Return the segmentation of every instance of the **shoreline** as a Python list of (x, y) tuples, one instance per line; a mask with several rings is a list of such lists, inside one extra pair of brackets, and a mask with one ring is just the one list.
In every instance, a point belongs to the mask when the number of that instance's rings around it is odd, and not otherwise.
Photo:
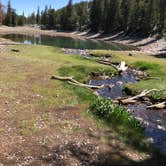
[[(13, 34), (32, 35), (46, 35), (54, 37), (58, 36), (65, 37), (70, 37), (72, 38), (85, 40), (86, 39), (102, 41), (108, 43), (114, 43), (137, 47), (140, 51), (135, 51), (138, 52), (145, 53), (154, 55), (157, 54), (166, 54), (166, 37), (160, 38), (162, 39), (157, 39), (154, 37), (142, 38), (125, 36), (122, 32), (116, 34), (104, 35), (99, 33), (97, 34), (92, 34), (84, 32), (60, 32), (53, 30), (41, 30), (37, 28), (33, 28), (28, 26), (20, 27), (13, 27), (1, 26), (0, 29), (0, 35)], [(1, 44), (1, 39), (0, 42)]]

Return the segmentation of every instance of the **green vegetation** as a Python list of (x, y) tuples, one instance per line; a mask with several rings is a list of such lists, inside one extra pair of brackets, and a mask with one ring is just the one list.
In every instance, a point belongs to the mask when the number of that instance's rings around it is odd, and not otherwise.
[(138, 120), (137, 120), (129, 113), (127, 111), (124, 107), (118, 105), (113, 103), (112, 102), (110, 99), (103, 98), (101, 97), (97, 97), (93, 102), (90, 107), (90, 109), (94, 115), (98, 118), (103, 120), (111, 127), (120, 135), (123, 137), (126, 137), (125, 140), (126, 141), (130, 144), (136, 144), (134, 145), (142, 144), (141, 140), (144, 138), (144, 129)]
[(96, 51), (92, 51), (92, 54), (102, 55), (106, 54), (110, 54), (112, 56), (111, 59), (113, 61), (117, 62), (124, 61), (129, 64), (135, 68), (141, 68), (146, 70), (146, 71), (152, 79), (146, 80), (142, 80), (139, 82), (135, 84), (127, 84), (126, 87), (135, 93), (130, 93), (133, 94), (138, 93), (146, 89), (153, 89), (153, 88), (157, 89), (161, 89), (166, 90), (166, 84), (165, 86), (166, 79), (166, 75), (165, 70), (166, 72), (166, 67), (165, 62), (166, 64), (166, 59), (164, 58), (156, 58), (150, 55), (138, 53), (133, 54), (133, 56), (129, 56), (128, 53), (119, 51), (114, 51), (98, 50), (94, 50)]
[(19, 128), (20, 126), (20, 134), (24, 136), (32, 135), (33, 133), (37, 132), (38, 129), (37, 128), (34, 120), (25, 120), (21, 121)]
[(150, 62), (138, 61), (139, 62), (135, 62), (133, 65), (134, 67), (144, 71), (147, 70), (159, 70), (160, 69), (159, 64)]
[(15, 12), (15, 8), (14, 10), (11, 5), (10, 0), (8, 2), (7, 8), (7, 12), (5, 14), (3, 6), (0, 1), (0, 24), (4, 23), (2, 24), (9, 26), (15, 26), (19, 25), (17, 26), (22, 26), (24, 25), (26, 21), (26, 16), (25, 18), (24, 13), (21, 15), (17, 15), (16, 10)]

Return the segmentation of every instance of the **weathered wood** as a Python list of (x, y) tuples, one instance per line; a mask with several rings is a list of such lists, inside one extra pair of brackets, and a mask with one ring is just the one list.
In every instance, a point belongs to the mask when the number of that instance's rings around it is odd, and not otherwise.
[(150, 90), (145, 90), (143, 91), (139, 94), (135, 96), (128, 98), (123, 99), (125, 98), (119, 98), (115, 100), (117, 100), (123, 104), (133, 104), (137, 102), (137, 100), (145, 96), (146, 96), (152, 92), (158, 91), (162, 91), (157, 89), (152, 89)]
[(113, 64), (111, 61), (99, 59), (95, 61), (97, 61), (97, 62), (102, 64), (107, 65), (112, 67), (119, 72), (123, 72), (127, 70), (128, 68), (129, 67), (125, 65), (127, 64), (123, 61), (118, 65)]
[(55, 75), (50, 78), (63, 81), (66, 81), (71, 84), (78, 86), (84, 87), (92, 89), (100, 89), (104, 88), (104, 85), (98, 86), (90, 85), (81, 83), (75, 80), (71, 77), (63, 77)]
[(158, 109), (162, 109), (166, 108), (166, 102), (162, 102), (162, 103), (155, 104), (150, 106), (147, 106), (148, 109), (155, 109), (153, 108)]
[(120, 72), (123, 72), (127, 70), (128, 68), (129, 67), (125, 65), (127, 64), (123, 61), (117, 66), (117, 70)]

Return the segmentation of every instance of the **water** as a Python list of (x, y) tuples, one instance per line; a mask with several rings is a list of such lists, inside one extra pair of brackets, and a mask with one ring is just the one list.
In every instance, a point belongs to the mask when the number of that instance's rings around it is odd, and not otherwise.
[(125, 73), (124, 71), (123, 75), (114, 77), (111, 79), (97, 80), (99, 79), (95, 80), (91, 80), (90, 83), (92, 85), (100, 85), (98, 86), (103, 85), (107, 85), (104, 88), (97, 90), (97, 92), (100, 96), (105, 97), (112, 99), (115, 99), (122, 96), (122, 92), (123, 86), (127, 83), (132, 82), (130, 83), (135, 83), (136, 81), (135, 77), (131, 74), (133, 73)]
[[(127, 108), (130, 113), (136, 118), (138, 119), (144, 124), (145, 128), (145, 134), (149, 142), (152, 143), (161, 150), (161, 151), (166, 152), (166, 110), (147, 110), (146, 105), (147, 104), (137, 104), (133, 105), (128, 105)], [(115, 99), (123, 96), (122, 90), (124, 85), (129, 82), (133, 83), (137, 82), (136, 81), (134, 74), (133, 76), (132, 71), (129, 73), (124, 73), (120, 76), (117, 76), (110, 79), (99, 79), (91, 80), (90, 83), (92, 85), (104, 85), (106, 86), (102, 89), (97, 90), (97, 92), (100, 96), (105, 97), (112, 99)], [(109, 88), (110, 84), (112, 86)]]
[(137, 104), (139, 105), (130, 105), (129, 104), (128, 109), (132, 114), (132, 115), (141, 121), (145, 126), (145, 134), (149, 142), (152, 143), (161, 150), (161, 151), (166, 152), (166, 110), (148, 110), (146, 109), (146, 105), (142, 104)]
[(86, 40), (76, 39), (68, 37), (62, 37), (56, 36), (58, 37), (53, 37), (42, 35), (30, 36), (26, 35), (14, 34), (10, 34), (6, 35), (3, 35), (3, 37), (7, 39), (11, 39), (13, 41), (20, 42), (26, 44), (43, 45), (54, 46), (62, 48), (82, 49), (103, 49), (120, 50), (132, 50), (137, 48), (126, 46), (121, 44), (117, 44), (113, 43), (109, 44), (108, 43), (95, 40)]

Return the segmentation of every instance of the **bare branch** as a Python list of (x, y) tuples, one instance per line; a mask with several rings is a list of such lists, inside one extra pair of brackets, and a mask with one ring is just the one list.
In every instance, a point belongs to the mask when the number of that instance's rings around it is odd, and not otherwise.
[(54, 75), (53, 77), (52, 75), (52, 79), (54, 79), (64, 81), (68, 81), (68, 83), (78, 86), (84, 87), (92, 89), (100, 89), (104, 88), (104, 85), (98, 86), (89, 85), (81, 83), (75, 80), (71, 77), (63, 77)]

